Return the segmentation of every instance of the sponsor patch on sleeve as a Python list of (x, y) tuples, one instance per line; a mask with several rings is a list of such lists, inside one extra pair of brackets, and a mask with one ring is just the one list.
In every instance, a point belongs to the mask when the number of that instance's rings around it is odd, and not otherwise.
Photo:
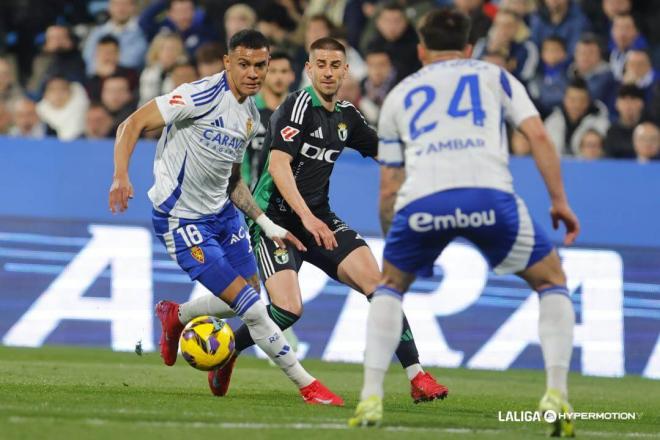
[(288, 142), (292, 142), (294, 137), (301, 131), (291, 126), (287, 126), (281, 130), (280, 129), (280, 133), (284, 141)]
[(176, 94), (178, 95), (171, 95), (171, 96), (168, 102), (170, 106), (174, 107), (177, 106), (185, 106), (186, 104), (184, 98), (180, 95)]

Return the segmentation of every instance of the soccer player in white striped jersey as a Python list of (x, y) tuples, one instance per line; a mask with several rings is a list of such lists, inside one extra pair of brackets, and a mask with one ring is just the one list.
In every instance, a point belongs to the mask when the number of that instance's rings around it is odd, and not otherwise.
[[(383, 276), (370, 306), (365, 357), (365, 377), (360, 403), (349, 423), (353, 427), (378, 424), (382, 418), (383, 379), (399, 339), (402, 313), (401, 304), (403, 295), (417, 276), (430, 276), (436, 259), (449, 242), (458, 236), (471, 241), (484, 255), (496, 273), (514, 273), (523, 278), (540, 297), (539, 335), (547, 374), (547, 391), (540, 404), (540, 412), (566, 413), (571, 411), (567, 398), (567, 373), (570, 363), (575, 315), (558, 254), (538, 224), (532, 220), (523, 201), (515, 195), (508, 165), (508, 147), (504, 120), (508, 119), (529, 138), (533, 156), (542, 175), (552, 203), (550, 212), (555, 229), (561, 221), (567, 228), (564, 244), (571, 245), (579, 231), (579, 222), (569, 206), (562, 182), (558, 156), (535, 108), (522, 85), (512, 75), (495, 65), (470, 59), (471, 47), (467, 42), (470, 20), (459, 12), (441, 9), (429, 12), (420, 22), (418, 53), (424, 67), (404, 80), (391, 91), (383, 104), (379, 124), (379, 158), (381, 164), (380, 218), (386, 237), (383, 259)], [(553, 435), (572, 436), (574, 427), (570, 420), (556, 416)]]
[[(112, 213), (125, 211), (134, 192), (128, 176), (129, 160), (141, 132), (165, 127), (158, 144), (154, 166), (155, 183), (148, 193), (153, 205), (153, 223), (156, 234), (166, 247), (170, 255), (191, 278), (201, 283), (218, 297), (207, 298), (244, 320), (255, 342), (285, 373), (298, 387), (305, 403), (316, 404), (344, 405), (342, 399), (331, 392), (302, 367), (280, 329), (271, 319), (256, 290), (258, 283), (256, 262), (246, 233), (236, 207), (264, 228), (266, 234), (284, 248), (284, 239), (303, 251), (304, 247), (296, 237), (270, 220), (257, 205), (241, 177), (240, 169), (246, 147), (255, 134), (260, 118), (253, 97), (259, 90), (267, 72), (269, 57), (268, 40), (258, 31), (246, 30), (233, 35), (229, 44), (229, 54), (224, 57), (225, 71), (193, 83), (181, 85), (172, 92), (150, 101), (126, 119), (119, 127), (115, 147), (115, 170), (109, 198)], [(166, 301), (162, 301), (155, 307), (163, 329), (160, 343), (162, 356), (168, 366), (176, 361), (179, 337), (184, 325), (195, 316), (196, 307), (185, 307)], [(209, 374), (209, 384), (216, 395), (225, 394), (213, 387), (212, 370)]]

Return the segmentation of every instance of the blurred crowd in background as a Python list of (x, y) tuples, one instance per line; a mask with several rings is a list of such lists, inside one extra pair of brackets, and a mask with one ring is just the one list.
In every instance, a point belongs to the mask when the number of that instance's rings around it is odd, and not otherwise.
[[(660, 158), (660, 83), (656, 69), (660, 69), (660, 1), (624, 0), (259, 0), (239, 2), (226, 0), (3, 0), (0, 18), (0, 134), (32, 138), (55, 136), (62, 140), (112, 138), (119, 124), (140, 105), (179, 86), (222, 71), (228, 38), (243, 28), (257, 28), (271, 40), (275, 65), (258, 99), (272, 106), (287, 92), (310, 84), (304, 70), (308, 46), (319, 37), (331, 36), (345, 43), (350, 71), (340, 90), (340, 98), (352, 101), (375, 127), (384, 97), (399, 81), (418, 69), (416, 22), (429, 9), (440, 6), (455, 7), (472, 18), (471, 42), (475, 58), (502, 66), (524, 83), (540, 111), (560, 154), (590, 160), (602, 158), (635, 158), (642, 163)], [(511, 154), (528, 155), (531, 147), (520, 133), (510, 127)], [(154, 138), (160, 133), (145, 133)]]

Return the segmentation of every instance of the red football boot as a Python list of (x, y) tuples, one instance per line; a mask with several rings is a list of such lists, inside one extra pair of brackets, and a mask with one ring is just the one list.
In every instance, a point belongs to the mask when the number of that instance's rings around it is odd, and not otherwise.
[(159, 301), (156, 306), (156, 314), (161, 323), (162, 331), (160, 341), (160, 353), (166, 365), (171, 366), (175, 364), (177, 357), (180, 335), (185, 326), (180, 322), (178, 317), (179, 305), (171, 301)]
[(320, 382), (318, 380), (314, 380), (311, 384), (300, 389), (300, 393), (306, 403), (313, 405), (321, 405), (344, 406), (344, 402), (342, 398), (333, 393)]
[(434, 377), (429, 372), (419, 372), (411, 381), (411, 396), (415, 404), (416, 403), (430, 401), (437, 399), (444, 399), (448, 394), (448, 388), (443, 385), (438, 383)]
[(214, 370), (208, 371), (208, 379), (209, 387), (213, 395), (218, 396), (224, 396), (227, 394), (233, 370), (237, 358), (237, 354), (234, 354), (223, 367)]

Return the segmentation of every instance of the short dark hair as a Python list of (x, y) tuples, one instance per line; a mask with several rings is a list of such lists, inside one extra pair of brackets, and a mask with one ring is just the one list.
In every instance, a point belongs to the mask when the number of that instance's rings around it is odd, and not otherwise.
[(386, 54), (391, 61), (391, 59), (390, 55), (385, 45), (376, 42), (368, 45), (365, 52), (365, 58), (372, 54)]
[(590, 94), (589, 91), (588, 84), (586, 80), (580, 76), (576, 76), (576, 77), (572, 79), (569, 83), (567, 88), (571, 88), (578, 89), (582, 90)]
[(546, 43), (555, 43), (560, 45), (566, 53), (567, 49), (566, 43), (564, 39), (556, 35), (552, 35), (548, 37), (547, 37), (542, 41), (542, 45)]
[(596, 34), (589, 32), (582, 34), (578, 41), (579, 43), (586, 44), (596, 45), (600, 46), (602, 41), (600, 37), (599, 38)]
[(276, 2), (270, 2), (263, 10), (259, 11), (259, 21), (270, 23), (274, 23), (282, 29), (290, 32), (295, 30), (296, 26), (296, 22), (292, 19), (285, 8)]
[(423, 16), (418, 25), (418, 32), (420, 40), (425, 47), (431, 50), (443, 51), (448, 50), (463, 50), (468, 43), (468, 39), (471, 25), (471, 21), (469, 17), (456, 10), (445, 8), (433, 9)]
[(345, 46), (342, 43), (335, 39), (330, 37), (326, 37), (315, 40), (310, 46), (310, 52), (314, 50), (332, 50), (341, 51), (345, 56), (346, 52)]
[(396, 0), (392, 0), (384, 4), (379, 12), (380, 13), (386, 10), (393, 11), (397, 11), (401, 12), (404, 16), (406, 15), (406, 11), (403, 5)]
[(229, 42), (229, 51), (232, 51), (239, 47), (243, 47), (249, 49), (259, 49), (263, 48), (270, 49), (269, 41), (261, 32), (250, 29), (245, 29), (238, 32), (232, 36)]
[(196, 6), (197, 4), (196, 0), (168, 0), (167, 3), (168, 10), (171, 7), (173, 3), (182, 2), (189, 2), (193, 4), (193, 6)]
[(107, 113), (108, 113), (108, 111), (106, 107), (101, 103), (103, 102), (97, 101), (96, 100), (91, 102), (87, 110), (88, 111), (94, 109), (99, 108), (103, 110)]
[(112, 44), (118, 47), (120, 46), (119, 41), (116, 37), (110, 34), (106, 34), (98, 40), (97, 45), (98, 46), (104, 44)]
[(275, 51), (270, 54), (270, 59), (271, 61), (284, 59), (288, 61), (291, 67), (293, 68), (293, 60), (291, 56), (287, 53), (283, 51), (279, 50)]
[(103, 84), (109, 80), (116, 79), (120, 79), (125, 81), (130, 92), (131, 88), (131, 84), (130, 80), (127, 76), (117, 73), (115, 73), (105, 78), (103, 82)]
[(643, 100), (645, 99), (644, 91), (640, 88), (633, 84), (626, 84), (621, 86), (617, 94), (617, 98), (631, 97)]
[(220, 43), (214, 42), (208, 42), (201, 45), (195, 52), (195, 60), (197, 64), (203, 64), (210, 63), (218, 61), (222, 61), (223, 54), (225, 56), (225, 51), (223, 47)]

